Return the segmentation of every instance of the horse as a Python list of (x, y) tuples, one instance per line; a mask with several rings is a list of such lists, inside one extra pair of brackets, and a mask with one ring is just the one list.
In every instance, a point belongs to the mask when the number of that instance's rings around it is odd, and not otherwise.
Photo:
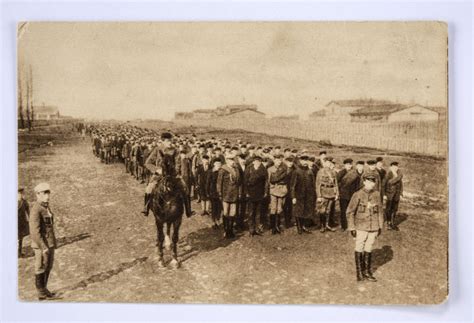
[[(173, 230), (171, 241), (172, 247), (172, 258), (170, 265), (175, 268), (179, 268), (180, 264), (177, 253), (177, 246), (179, 239), (179, 232), (182, 221), (187, 196), (181, 179), (177, 177), (175, 163), (176, 151), (172, 154), (163, 153), (160, 149), (162, 174), (152, 193), (150, 209), (154, 215), (157, 229), (157, 244), (159, 256), (158, 263), (159, 267), (165, 267), (163, 255), (163, 246), (165, 241), (165, 249), (170, 250), (169, 236), (172, 228)], [(164, 234), (164, 226), (166, 223), (166, 238)]]

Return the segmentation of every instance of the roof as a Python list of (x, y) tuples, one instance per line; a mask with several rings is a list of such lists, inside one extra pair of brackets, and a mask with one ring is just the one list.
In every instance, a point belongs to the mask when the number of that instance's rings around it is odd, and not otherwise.
[(55, 114), (59, 113), (59, 111), (58, 107), (54, 106), (38, 105), (34, 105), (34, 111), (35, 113), (44, 114)]
[(392, 102), (385, 100), (364, 99), (355, 99), (351, 100), (334, 100), (325, 105), (328, 106), (332, 104), (336, 104), (340, 106), (341, 107), (350, 107), (371, 106), (378, 106), (382, 105), (393, 104)]
[(216, 111), (213, 109), (197, 109), (192, 111), (195, 113), (213, 113)]
[(424, 108), (428, 109), (435, 112), (439, 114), (447, 114), (447, 109), (446, 107), (436, 106), (428, 106), (414, 105), (416, 106), (420, 106)]
[(246, 109), (241, 109), (231, 112), (225, 115), (232, 115), (234, 114), (243, 112), (248, 110), (249, 111), (256, 113), (258, 113), (264, 115), (266, 114), (264, 113), (251, 108), (244, 108)]
[(386, 105), (381, 105), (365, 107), (360, 109), (358, 109), (350, 113), (348, 113), (352, 116), (367, 116), (372, 115), (370, 116), (379, 115), (388, 115), (405, 109), (409, 107), (408, 106), (400, 104), (384, 104)]

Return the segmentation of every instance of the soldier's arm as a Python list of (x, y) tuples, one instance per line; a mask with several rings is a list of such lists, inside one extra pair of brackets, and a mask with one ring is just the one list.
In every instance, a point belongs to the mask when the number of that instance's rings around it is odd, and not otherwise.
[(297, 198), (296, 193), (296, 187), (298, 183), (297, 177), (297, 173), (295, 170), (292, 174), (290, 181), (290, 194), (292, 199), (296, 199)]
[(321, 186), (321, 172), (318, 172), (318, 173), (316, 177), (315, 187), (316, 195), (318, 198), (321, 197), (321, 188), (320, 190)]
[(36, 204), (32, 209), (31, 211), (29, 225), (30, 233), (30, 237), (32, 241), (36, 243), (41, 250), (45, 250), (48, 249), (48, 246), (41, 234), (41, 224), (40, 226), (41, 220), (40, 209)]
[(357, 209), (359, 202), (358, 194), (356, 192), (352, 197), (348, 206), (346, 213), (347, 216), (348, 230), (351, 231), (355, 230), (355, 217), (357, 210)]
[(154, 148), (152, 152), (150, 154), (145, 162), (145, 166), (151, 173), (155, 173), (156, 172), (158, 168), (156, 165), (158, 152), (158, 148)]

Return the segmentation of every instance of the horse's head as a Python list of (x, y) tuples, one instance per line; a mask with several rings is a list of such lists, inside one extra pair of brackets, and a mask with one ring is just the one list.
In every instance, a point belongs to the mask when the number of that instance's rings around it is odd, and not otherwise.
[(159, 152), (161, 156), (161, 165), (162, 173), (165, 178), (168, 177), (176, 177), (176, 169), (175, 165), (176, 157), (176, 150), (174, 150), (172, 154), (166, 153), (162, 152), (164, 151), (159, 150)]

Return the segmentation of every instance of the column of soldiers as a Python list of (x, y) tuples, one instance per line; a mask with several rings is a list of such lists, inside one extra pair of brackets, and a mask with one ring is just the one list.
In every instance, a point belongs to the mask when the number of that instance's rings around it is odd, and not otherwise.
[[(320, 151), (317, 159), (305, 150), (300, 152), (296, 149), (267, 146), (257, 146), (251, 143), (218, 138), (198, 139), (195, 135), (187, 137), (166, 133), (167, 148), (177, 150), (176, 166), (178, 176), (182, 178), (189, 196), (201, 204), (201, 216), (209, 216), (215, 229), (223, 228), (224, 238), (235, 238), (235, 230), (241, 231), (248, 229), (250, 236), (261, 236), (267, 228), (273, 234), (280, 234), (283, 229), (295, 226), (297, 234), (312, 234), (311, 228), (319, 217), (319, 229), (321, 233), (336, 231), (336, 222), (340, 224), (340, 231), (349, 231), (356, 241), (355, 252), (357, 279), (375, 281), (371, 271), (371, 249), (375, 239), (380, 233), (385, 223), (387, 230), (399, 230), (394, 221), (403, 189), (402, 180), (403, 176), (396, 161), (391, 163), (389, 171), (384, 170), (382, 157), (372, 160), (355, 162), (350, 158), (343, 159), (343, 168), (337, 170), (334, 157), (327, 156), (327, 151)], [(94, 153), (105, 163), (120, 161), (124, 163), (126, 171), (143, 183), (148, 183), (156, 173), (156, 160), (150, 163), (149, 159), (163, 149), (163, 141), (155, 131), (123, 126), (121, 127), (96, 127), (91, 131)], [(148, 187), (145, 196), (144, 215), (148, 215), (148, 201), (152, 188)], [(340, 219), (336, 221), (336, 204), (340, 210)], [(117, 147), (115, 154), (110, 147)]]

